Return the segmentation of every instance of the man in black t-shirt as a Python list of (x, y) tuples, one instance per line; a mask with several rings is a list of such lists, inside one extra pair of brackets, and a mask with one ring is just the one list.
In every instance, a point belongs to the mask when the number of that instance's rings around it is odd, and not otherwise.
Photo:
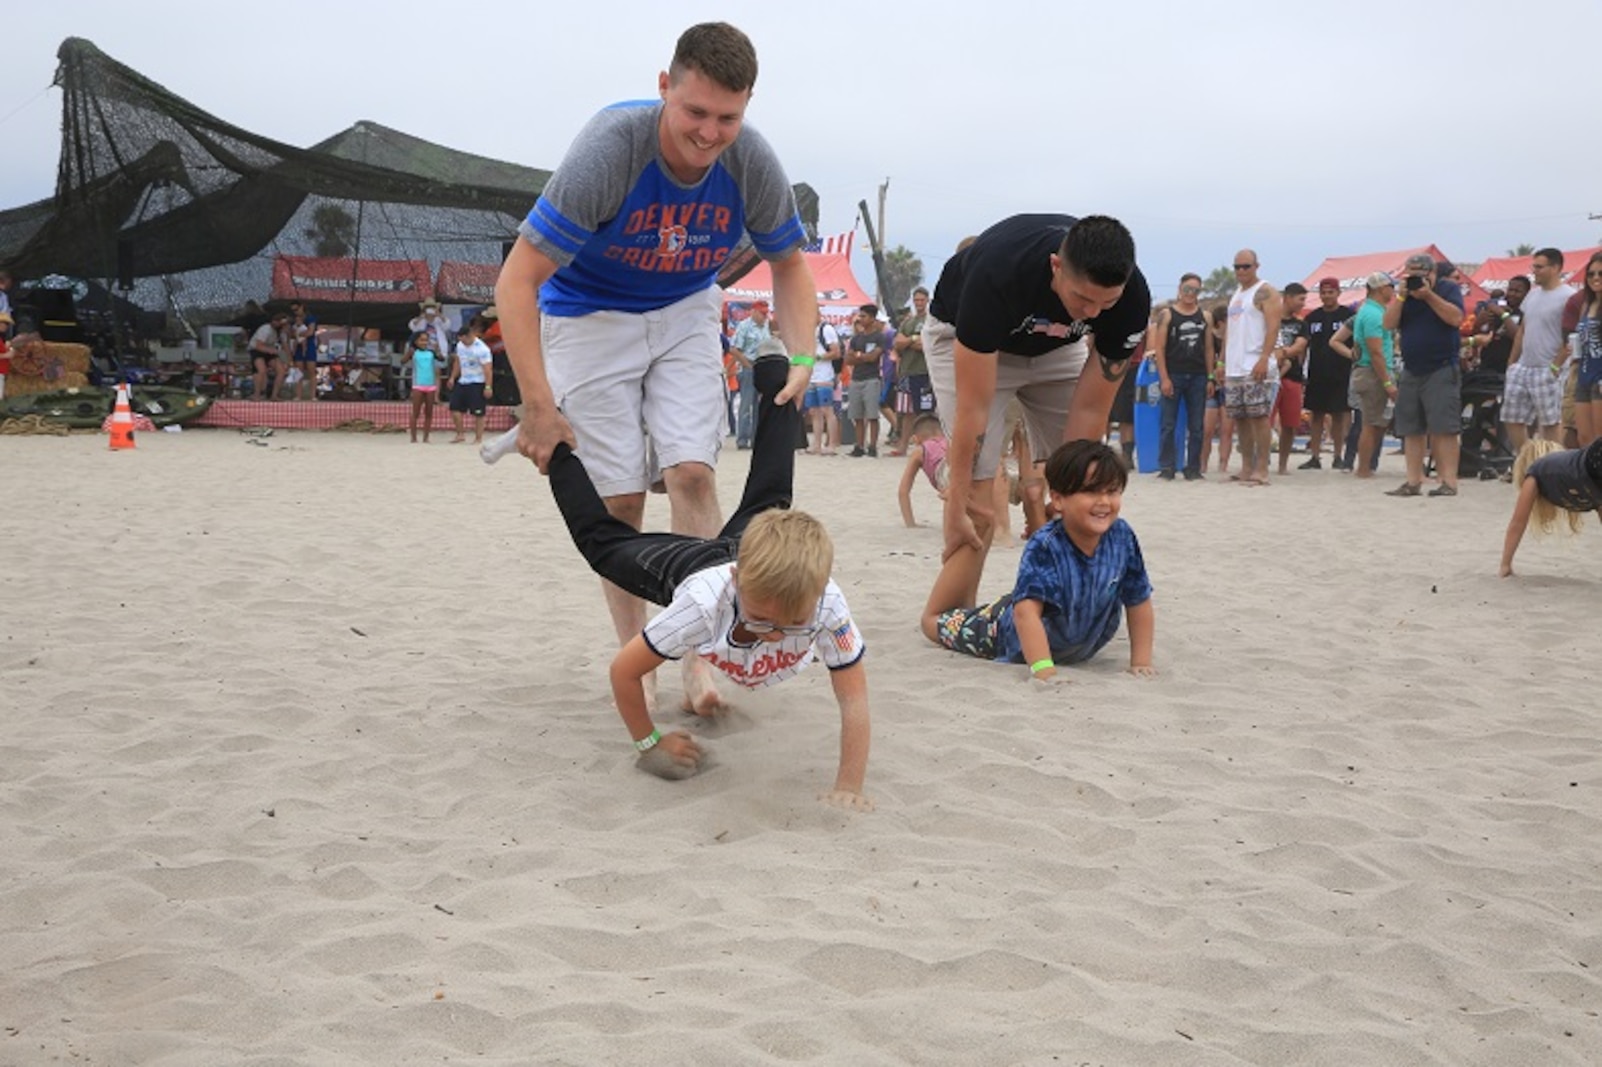
[(1014, 216), (995, 224), (946, 263), (935, 289), (923, 335), (930, 376), (948, 438), (944, 560), (961, 550), (987, 552), (992, 529), (991, 482), (999, 468), (1006, 404), (1016, 396), (1023, 410), (1034, 459), (1043, 459), (1060, 441), (1103, 438), (1109, 411), (1131, 355), (1140, 350), (1150, 311), (1150, 289), (1135, 263), (1134, 241), (1126, 228), (1113, 218), (1039, 214)]
[(1302, 470), (1322, 469), (1321, 452), (1324, 427), (1329, 424), (1333, 470), (1345, 469), (1341, 454), (1341, 444), (1345, 439), (1351, 415), (1348, 393), (1353, 362), (1330, 348), (1329, 343), (1341, 326), (1355, 315), (1353, 310), (1339, 304), (1340, 282), (1336, 277), (1325, 277), (1319, 281), (1318, 291), (1320, 306), (1308, 313), (1304, 320), (1308, 342), (1307, 380), (1304, 403), (1310, 418), (1309, 444), (1310, 458), (1298, 467)]
[(1275, 353), (1280, 379), (1274, 407), (1279, 425), (1278, 474), (1288, 474), (1288, 463), (1304, 404), (1305, 360), (1308, 347), (1308, 330), (1300, 317), (1307, 295), (1306, 287), (1297, 281), (1285, 284), (1281, 294), (1281, 316)]

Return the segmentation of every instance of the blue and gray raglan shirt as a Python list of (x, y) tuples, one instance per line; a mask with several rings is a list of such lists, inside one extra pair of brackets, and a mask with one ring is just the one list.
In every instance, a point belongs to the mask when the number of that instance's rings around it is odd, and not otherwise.
[(763, 258), (780, 259), (804, 243), (805, 235), (788, 178), (768, 142), (748, 124), (697, 184), (685, 185), (673, 177), (660, 157), (658, 127), (662, 105), (658, 100), (615, 104), (594, 116), (577, 137), (518, 232), (557, 264), (559, 269), (539, 290), (542, 314), (569, 317), (605, 310), (639, 313), (664, 307), (713, 286), (717, 273), (746, 231)]

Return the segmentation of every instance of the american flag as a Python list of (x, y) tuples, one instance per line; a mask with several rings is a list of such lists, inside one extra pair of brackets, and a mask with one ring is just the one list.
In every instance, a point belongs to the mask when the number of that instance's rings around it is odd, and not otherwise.
[(843, 653), (850, 653), (853, 649), (857, 640), (852, 622), (848, 619), (845, 624), (832, 632), (833, 640), (838, 650)]
[(803, 251), (811, 253), (835, 254), (850, 256), (854, 237), (854, 231), (849, 231), (844, 233), (827, 236), (821, 236), (816, 240), (804, 246)]

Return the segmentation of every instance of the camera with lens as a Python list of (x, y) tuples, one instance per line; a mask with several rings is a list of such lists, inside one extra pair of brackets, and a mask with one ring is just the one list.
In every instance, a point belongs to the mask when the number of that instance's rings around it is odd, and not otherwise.
[(1405, 280), (1405, 286), (1407, 291), (1412, 292), (1416, 292), (1426, 287), (1426, 279), (1419, 275), (1413, 274), (1408, 276)]

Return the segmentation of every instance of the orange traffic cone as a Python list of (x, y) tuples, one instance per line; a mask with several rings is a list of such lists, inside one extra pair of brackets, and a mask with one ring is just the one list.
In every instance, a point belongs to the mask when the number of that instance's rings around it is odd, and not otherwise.
[(129, 398), (128, 387), (124, 384), (118, 386), (117, 398), (110, 425), (110, 448), (114, 450), (135, 449), (134, 434), (134, 425)]

